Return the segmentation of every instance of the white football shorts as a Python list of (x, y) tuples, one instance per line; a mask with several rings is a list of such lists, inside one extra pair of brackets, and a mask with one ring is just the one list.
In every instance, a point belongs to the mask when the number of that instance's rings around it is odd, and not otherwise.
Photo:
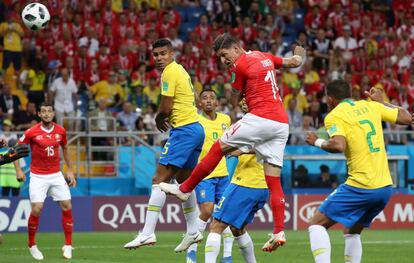
[(38, 175), (30, 172), (29, 194), (31, 203), (43, 203), (47, 196), (51, 196), (54, 201), (59, 201), (70, 200), (71, 196), (68, 184), (65, 180), (63, 174), (61, 172), (45, 175)]
[(245, 153), (251, 152), (251, 150), (255, 150), (258, 161), (262, 161), (282, 167), (283, 165), (283, 157), (284, 151), (289, 135), (289, 125), (287, 124), (263, 118), (250, 113), (247, 113), (244, 117), (228, 128), (221, 138), (222, 142), (228, 145), (236, 148)]

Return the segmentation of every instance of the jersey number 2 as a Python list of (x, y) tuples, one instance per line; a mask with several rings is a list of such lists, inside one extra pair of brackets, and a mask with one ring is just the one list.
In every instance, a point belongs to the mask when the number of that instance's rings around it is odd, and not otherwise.
[(377, 134), (376, 133), (375, 127), (371, 121), (369, 120), (362, 120), (358, 122), (362, 125), (367, 125), (370, 127), (370, 131), (366, 134), (366, 138), (369, 148), (370, 152), (379, 152), (380, 150), (380, 148), (378, 147), (374, 147), (373, 144), (372, 139), (371, 137)]
[[(268, 70), (266, 76), (264, 80), (266, 82), (270, 81), (272, 86), (273, 95), (274, 99), (278, 99), (277, 97), (279, 90), (277, 86), (275, 75), (275, 71), (273, 70)], [(279, 95), (279, 100), (281, 100), (281, 98)]]
[(50, 156), (54, 156), (54, 146), (49, 146), (45, 148), (46, 153), (47, 151), (47, 155), (48, 157)]

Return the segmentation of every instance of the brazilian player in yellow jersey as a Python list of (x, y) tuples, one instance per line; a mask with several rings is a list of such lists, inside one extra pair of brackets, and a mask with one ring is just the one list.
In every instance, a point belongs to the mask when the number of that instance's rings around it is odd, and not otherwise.
[(373, 219), (383, 210), (392, 194), (392, 182), (389, 170), (383, 136), (382, 121), (406, 125), (412, 123), (412, 116), (404, 109), (390, 104), (383, 101), (382, 91), (374, 88), (364, 94), (373, 101), (355, 101), (351, 99), (351, 88), (345, 80), (335, 80), (327, 85), (327, 91), (328, 106), (331, 111), (325, 118), (325, 127), (330, 137), (329, 141), (320, 139), (312, 132), (307, 135), (306, 142), (331, 153), (344, 153), (347, 161), (348, 171), (348, 179), (328, 196), (310, 221), (309, 231), (311, 248), (316, 263), (330, 263), (330, 252), (331, 248), (327, 229), (339, 222), (345, 226), (344, 234), (345, 242), (345, 262), (360, 262), (362, 255), (362, 247), (360, 235), (364, 227), (369, 227)]
[[(224, 157), (209, 176), (204, 179), (195, 189), (197, 199), (200, 209), (200, 214), (197, 221), (198, 223), (199, 231), (203, 232), (205, 230), (208, 221), (212, 216), (214, 205), (218, 203), (225, 189), (229, 183), (228, 173), (226, 163), (226, 159)], [(203, 147), (199, 159), (200, 161), (206, 155), (214, 143), (223, 135), (225, 131), (231, 124), (231, 118), (227, 115), (216, 111), (218, 104), (217, 96), (214, 90), (206, 89), (201, 92), (199, 96), (199, 106), (201, 110), (199, 117), (199, 123), (204, 127), (205, 137)], [(228, 228), (223, 232), (224, 246), (224, 252), (222, 262), (231, 262), (231, 256), (233, 241), (234, 239), (229, 228)], [(188, 263), (196, 262), (196, 258), (197, 244), (193, 244), (187, 251), (186, 260)]]
[[(190, 77), (186, 70), (179, 64), (174, 61), (174, 53), (172, 43), (167, 39), (157, 39), (152, 46), (152, 52), (157, 69), (161, 72), (161, 99), (156, 118), (156, 123), (157, 127), (161, 132), (165, 132), (171, 128), (168, 139), (161, 154), (152, 183), (152, 190), (147, 209), (145, 225), (134, 240), (124, 245), (125, 248), (129, 249), (156, 243), (155, 229), (160, 212), (165, 203), (166, 197), (165, 193), (160, 190), (159, 183), (164, 182), (168, 183), (174, 179), (180, 183), (190, 175), (192, 170), (196, 166), (204, 141), (204, 130), (198, 119), (197, 109), (195, 105), (195, 96)], [(176, 252), (185, 251), (193, 243), (200, 242), (203, 238), (202, 233), (198, 231), (197, 222), (198, 214), (195, 194), (193, 192), (188, 201), (182, 203), (183, 209), (187, 223), (187, 232), (183, 240), (175, 249)]]
[[(256, 262), (253, 243), (251, 238), (245, 228), (247, 224), (251, 223), (254, 217), (255, 213), (263, 207), (268, 199), (269, 195), (265, 178), (263, 175), (264, 170), (263, 165), (257, 162), (255, 154), (247, 154), (238, 156), (238, 163), (230, 184), (225, 190), (218, 204), (215, 208), (213, 216), (213, 220), (210, 226), (210, 233), (207, 238), (205, 248), (205, 263), (215, 262), (220, 249), (220, 235), (229, 225), (232, 232), (239, 247), (245, 262)], [(233, 154), (238, 155), (238, 153)]]

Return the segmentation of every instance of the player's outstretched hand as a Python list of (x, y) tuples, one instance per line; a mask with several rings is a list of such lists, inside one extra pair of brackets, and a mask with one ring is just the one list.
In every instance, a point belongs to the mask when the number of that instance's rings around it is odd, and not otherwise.
[(373, 87), (368, 91), (366, 91), (364, 92), (367, 97), (374, 101), (382, 103), (383, 101), (383, 91), (374, 87)]
[(16, 177), (17, 181), (21, 182), (25, 182), (26, 180), (26, 176), (24, 172), (23, 173), (22, 169), (16, 169)]
[(313, 146), (314, 145), (316, 140), (318, 139), (317, 135), (313, 132), (307, 132), (306, 137), (306, 143), (308, 143), (308, 144)]
[(8, 146), (8, 143), (6, 139), (0, 139), (0, 148), (3, 148)]
[(301, 57), (302, 59), (306, 56), (306, 52), (305, 48), (301, 47), (303, 46), (297, 45), (294, 50), (294, 54), (292, 55), (297, 55)]
[(67, 183), (70, 187), (76, 187), (77, 183), (76, 179), (73, 172), (74, 171), (68, 170), (66, 174), (65, 179)]
[(245, 99), (244, 97), (239, 103), (240, 106), (242, 111), (245, 113), (249, 112), (248, 111), (248, 107)]
[(0, 165), (12, 162), (21, 158), (29, 155), (30, 150), (28, 145), (24, 145), (18, 144), (17, 146), (11, 147), (7, 153), (3, 155), (0, 155)]

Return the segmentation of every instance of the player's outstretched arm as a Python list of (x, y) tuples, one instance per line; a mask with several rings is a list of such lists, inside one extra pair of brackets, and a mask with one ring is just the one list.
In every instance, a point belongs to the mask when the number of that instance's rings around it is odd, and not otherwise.
[(65, 176), (65, 180), (66, 180), (69, 186), (76, 187), (77, 183), (73, 170), (72, 165), (70, 158), (70, 154), (67, 145), (63, 146), (62, 147), (63, 155), (65, 162), (67, 166), (67, 171)]
[(25, 157), (29, 155), (30, 150), (28, 145), (20, 144), (17, 145), (13, 147), (11, 147), (7, 153), (3, 155), (0, 155), (0, 165), (1, 165), (13, 162), (23, 157)]
[(409, 125), (414, 122), (414, 115), (412, 115), (405, 109), (401, 107), (388, 103), (383, 100), (383, 95), (382, 93), (383, 91), (373, 87), (369, 91), (365, 91), (365, 95), (372, 100), (381, 103), (386, 106), (390, 108), (397, 108), (398, 110), (398, 114), (397, 118), (396, 123), (402, 125)]
[(295, 48), (294, 52), (292, 57), (288, 58), (283, 58), (282, 65), (282, 67), (287, 68), (293, 68), (298, 67), (301, 65), (305, 58), (306, 54), (306, 50), (301, 46), (297, 45)]
[(327, 140), (319, 138), (318, 138), (316, 134), (312, 132), (308, 132), (306, 138), (306, 142), (310, 145), (318, 147), (328, 152), (333, 153), (342, 153), (345, 151), (346, 147), (346, 142), (345, 137), (341, 136), (333, 136), (331, 139)]

